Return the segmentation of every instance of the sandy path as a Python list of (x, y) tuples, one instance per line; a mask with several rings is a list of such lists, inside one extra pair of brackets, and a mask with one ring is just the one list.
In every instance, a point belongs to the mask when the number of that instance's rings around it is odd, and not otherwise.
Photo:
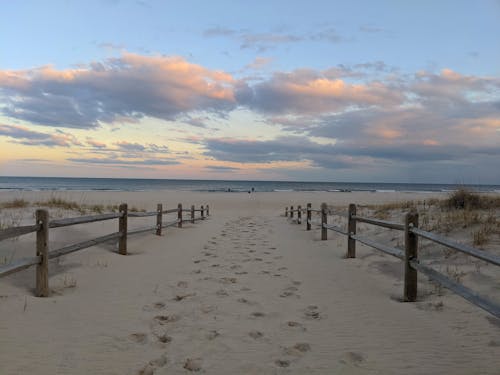
[[(75, 266), (74, 274), (79, 286), (49, 299), (28, 298), (28, 307), (24, 312), (22, 305), (27, 291), (11, 289), (0, 305), (2, 320), (0, 327), (0, 372), (7, 374), (30, 373), (49, 374), (176, 374), (199, 370), (210, 374), (273, 374), (277, 373), (360, 374), (498, 374), (500, 359), (498, 322), (488, 320), (486, 314), (455, 297), (450, 297), (453, 307), (437, 311), (419, 310), (416, 304), (405, 304), (390, 298), (401, 294), (401, 281), (369, 268), (367, 257), (351, 260), (343, 259), (344, 247), (339, 240), (319, 241), (317, 231), (309, 232), (277, 215), (275, 210), (254, 209), (241, 216), (234, 211), (222, 211), (215, 217), (195, 226), (188, 225), (182, 230), (171, 230), (162, 238), (149, 235), (134, 238), (128, 243), (133, 255), (126, 257), (96, 249), (74, 254), (67, 262)], [(107, 267), (89, 267), (89, 259), (104, 261)]]

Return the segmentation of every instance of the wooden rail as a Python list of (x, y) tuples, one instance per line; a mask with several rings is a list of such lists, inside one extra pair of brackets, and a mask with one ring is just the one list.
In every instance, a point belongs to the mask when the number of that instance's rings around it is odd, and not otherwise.
[[(127, 204), (120, 204), (118, 213), (111, 213), (71, 218), (57, 219), (49, 221), (48, 210), (39, 209), (35, 211), (36, 224), (10, 228), (0, 230), (0, 240), (11, 238), (30, 233), (36, 232), (36, 253), (34, 257), (19, 259), (5, 265), (0, 265), (0, 278), (36, 265), (36, 280), (35, 295), (41, 297), (49, 296), (48, 275), (48, 261), (55, 258), (103, 243), (118, 240), (118, 254), (127, 255), (127, 236), (156, 230), (156, 235), (161, 235), (164, 228), (176, 226), (182, 227), (182, 222), (204, 220), (209, 214), (209, 205), (195, 210), (193, 205), (190, 210), (183, 210), (180, 203), (176, 209), (164, 210), (162, 204), (157, 204), (157, 211), (147, 212), (129, 212)], [(108, 220), (118, 219), (118, 231), (113, 233), (49, 251), (49, 228), (57, 228)], [(128, 230), (128, 218), (146, 217), (156, 216), (156, 225)], [(175, 220), (163, 223), (163, 214), (178, 213)], [(191, 220), (182, 220), (182, 211), (191, 211)], [(201, 216), (196, 218), (194, 212), (200, 212)]]
[[(456, 282), (427, 265), (421, 264), (418, 259), (418, 238), (421, 237), (439, 244), (498, 266), (500, 265), (500, 257), (455, 241), (446, 237), (425, 231), (418, 228), (418, 213), (411, 211), (405, 215), (405, 223), (397, 223), (373, 218), (363, 217), (356, 214), (356, 204), (349, 204), (348, 213), (336, 212), (328, 209), (326, 203), (321, 204), (321, 209), (312, 209), (309, 202), (305, 211), (307, 215), (306, 224), (306, 230), (311, 230), (312, 225), (321, 228), (321, 240), (328, 240), (327, 231), (331, 230), (346, 236), (348, 240), (346, 258), (356, 258), (356, 241), (404, 261), (404, 280), (403, 301), (414, 302), (417, 298), (417, 271), (424, 274), (429, 278), (462, 297), (473, 304), (483, 309), (496, 317), (500, 319), (500, 305)], [(404, 250), (377, 242), (369, 238), (356, 234), (357, 222), (365, 223), (404, 232)], [(328, 214), (347, 218), (346, 229), (328, 223)], [(300, 225), (300, 205), (296, 210), (293, 206), (285, 208), (285, 216), (293, 219), (293, 215), (296, 211), (298, 217), (296, 221)], [(311, 213), (319, 213), (321, 219), (319, 223), (312, 220)]]

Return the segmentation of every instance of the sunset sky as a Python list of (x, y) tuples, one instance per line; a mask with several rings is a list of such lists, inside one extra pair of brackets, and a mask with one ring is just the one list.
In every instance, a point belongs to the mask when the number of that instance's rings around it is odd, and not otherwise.
[(40, 176), (227, 179), (500, 184), (500, 1), (270, 1), (111, 1), (3, 1), (0, 11), (0, 176)]

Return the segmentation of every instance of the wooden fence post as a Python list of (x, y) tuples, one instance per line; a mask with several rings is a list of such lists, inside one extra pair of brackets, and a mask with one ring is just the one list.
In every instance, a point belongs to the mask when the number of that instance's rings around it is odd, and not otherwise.
[(193, 223), (194, 225), (195, 221), (195, 207), (193, 204), (191, 207), (191, 223)]
[(38, 209), (36, 212), (36, 223), (41, 227), (36, 233), (36, 255), (41, 257), (40, 263), (36, 267), (36, 290), (35, 292), (37, 297), (49, 297), (48, 274), (48, 245), (49, 237), (48, 229), (49, 219), (47, 210)]
[(293, 218), (294, 217), (293, 206), (290, 206), (290, 218)]
[(208, 218), (209, 214), (209, 206), (207, 203), (206, 208), (206, 215)]
[(204, 214), (204, 207), (205, 206), (201, 205), (201, 219), (203, 220), (205, 219)]
[(301, 220), (302, 214), (301, 209), (301, 205), (298, 206), (297, 219), (297, 224), (301, 224)]
[(352, 217), (356, 215), (356, 204), (349, 204), (348, 213), (348, 225), (347, 232), (348, 230), (347, 253), (347, 258), (356, 258), (356, 240), (350, 236), (356, 234), (357, 228), (356, 221), (354, 217)]
[(311, 203), (307, 203), (306, 214), (306, 230), (309, 231), (311, 230)]
[(285, 210), (285, 217), (288, 217), (288, 207), (286, 207)]
[(416, 301), (417, 295), (417, 271), (411, 267), (409, 261), (418, 259), (418, 236), (409, 230), (412, 227), (418, 228), (418, 213), (415, 211), (411, 211), (405, 215), (405, 237), (404, 280), (404, 301), (411, 302)]
[(178, 228), (182, 228), (182, 219), (183, 221), (182, 214), (182, 205), (180, 202), (178, 205)]
[(119, 219), (119, 233), (120, 231), (121, 235), (119, 238), (119, 249), (118, 247), (119, 254), (123, 255), (127, 255), (127, 239), (128, 211), (128, 207), (126, 203), (122, 203), (119, 207), (119, 211), (122, 215)]
[(157, 205), (157, 219), (156, 224), (157, 228), (156, 231), (156, 235), (161, 236), (162, 230), (162, 219), (163, 213), (162, 215), (163, 208), (162, 210), (162, 205), (161, 203)]
[(327, 223), (327, 205), (326, 203), (322, 203), (321, 206), (321, 240), (327, 240), (327, 229), (325, 226)]

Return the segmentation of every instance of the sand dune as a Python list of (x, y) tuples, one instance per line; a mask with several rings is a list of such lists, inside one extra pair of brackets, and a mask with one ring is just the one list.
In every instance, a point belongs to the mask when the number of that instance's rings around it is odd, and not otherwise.
[[(328, 241), (320, 241), (318, 231), (307, 232), (283, 217), (283, 208), (291, 202), (318, 204), (325, 201), (341, 205), (350, 201), (369, 203), (375, 199), (388, 201), (411, 198), (402, 194), (289, 193), (213, 194), (170, 192), (136, 193), (90, 193), (67, 192), (65, 198), (77, 197), (88, 202), (126, 201), (150, 209), (159, 202), (211, 204), (212, 216), (203, 222), (185, 225), (182, 230), (169, 228), (161, 238), (147, 233), (129, 239), (130, 256), (120, 256), (109, 246), (96, 247), (69, 255), (50, 265), (52, 296), (44, 299), (32, 297), (33, 269), (0, 280), (0, 374), (182, 374), (196, 372), (215, 374), (307, 374), (497, 374), (500, 367), (500, 326), (497, 320), (453, 294), (440, 296), (441, 306), (437, 308), (424, 297), (417, 303), (398, 302), (402, 287), (397, 271), (392, 275), (374, 264), (381, 262), (390, 268), (392, 259), (361, 248), (357, 259), (344, 259), (345, 245), (342, 239), (334, 237)], [(70, 237), (89, 235), (89, 230), (82, 227)], [(113, 231), (113, 224), (107, 224), (99, 229)], [(56, 239), (72, 241), (62, 233)], [(12, 198), (2, 194), (0, 200)]]

